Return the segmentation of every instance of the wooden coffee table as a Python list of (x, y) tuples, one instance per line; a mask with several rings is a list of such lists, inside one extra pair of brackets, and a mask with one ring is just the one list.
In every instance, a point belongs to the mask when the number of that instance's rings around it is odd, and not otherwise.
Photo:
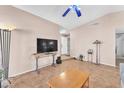
[(85, 87), (89, 87), (89, 73), (83, 72), (79, 70), (75, 69), (71, 69), (69, 70), (68, 70), (62, 73), (61, 74), (50, 79), (48, 82), (49, 87), (54, 88), (78, 88)]

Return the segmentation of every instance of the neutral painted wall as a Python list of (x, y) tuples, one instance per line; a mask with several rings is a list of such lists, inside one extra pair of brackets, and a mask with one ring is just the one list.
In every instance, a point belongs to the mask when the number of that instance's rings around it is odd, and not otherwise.
[[(59, 41), (60, 41), (59, 26), (55, 24), (38, 17), (31, 14), (15, 8), (11, 6), (0, 6), (0, 23), (14, 24), (15, 25), (17, 29), (14, 31), (12, 31), (11, 44), (10, 59), (9, 76), (13, 76), (30, 71), (34, 70), (35, 68), (35, 60), (34, 56), (31, 55), (34, 53), (36, 53), (36, 43), (37, 38), (41, 38), (56, 39)], [(50, 65), (52, 62), (52, 57), (47, 57), (49, 58), (44, 58), (40, 60), (39, 59), (40, 67), (42, 67), (48, 65)], [(58, 43), (59, 48), (58, 55), (60, 54), (60, 43)]]
[(110, 66), (115, 66), (115, 30), (119, 28), (123, 28), (124, 26), (124, 13), (123, 11), (121, 12), (114, 13), (107, 15), (106, 15), (93, 21), (81, 26), (70, 31), (71, 45), (71, 56), (77, 57), (80, 55), (78, 54), (83, 54), (85, 56), (85, 60), (87, 60), (87, 51), (88, 49), (92, 49), (94, 50), (93, 61), (95, 62), (96, 57), (95, 54), (95, 45), (91, 44), (96, 40), (98, 40), (102, 41), (103, 44), (101, 46), (101, 64), (112, 65)]

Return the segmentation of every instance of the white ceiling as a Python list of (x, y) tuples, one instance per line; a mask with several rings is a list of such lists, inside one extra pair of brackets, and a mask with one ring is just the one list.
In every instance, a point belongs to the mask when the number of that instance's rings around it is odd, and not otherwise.
[(66, 29), (72, 29), (84, 24), (91, 21), (103, 16), (110, 13), (115, 12), (116, 12), (124, 10), (124, 6), (118, 5), (114, 5), (116, 6), (112, 5), (80, 5), (79, 7), (81, 8), (82, 16), (78, 18), (76, 14), (75, 13), (75, 12), (70, 11), (66, 17), (62, 17), (62, 15), (68, 7), (67, 5), (15, 5), (14, 7), (21, 9), (28, 12), (45, 19), (55, 23), (61, 26)]

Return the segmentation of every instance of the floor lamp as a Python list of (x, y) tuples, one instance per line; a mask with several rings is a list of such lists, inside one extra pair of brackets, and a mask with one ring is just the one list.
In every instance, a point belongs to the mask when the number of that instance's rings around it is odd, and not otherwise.
[(7, 27), (3, 26), (5, 27), (3, 28), (0, 27), (0, 38), (1, 52), (1, 58), (2, 64), (1, 64), (3, 68), (5, 74), (4, 75), (4, 79), (8, 80), (10, 84), (10, 81), (8, 79), (9, 65), (10, 57), (10, 51), (11, 37), (11, 31), (15, 28), (11, 29), (13, 28), (10, 26), (5, 26)]

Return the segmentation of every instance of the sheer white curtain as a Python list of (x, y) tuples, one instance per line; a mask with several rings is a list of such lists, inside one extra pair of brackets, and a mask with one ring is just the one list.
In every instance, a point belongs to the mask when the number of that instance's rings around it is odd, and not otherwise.
[(1, 41), (0, 43), (0, 69), (2, 69), (2, 61), (1, 50)]
[(0, 70), (2, 68), (2, 64), (1, 55), (1, 50), (0, 52)]

